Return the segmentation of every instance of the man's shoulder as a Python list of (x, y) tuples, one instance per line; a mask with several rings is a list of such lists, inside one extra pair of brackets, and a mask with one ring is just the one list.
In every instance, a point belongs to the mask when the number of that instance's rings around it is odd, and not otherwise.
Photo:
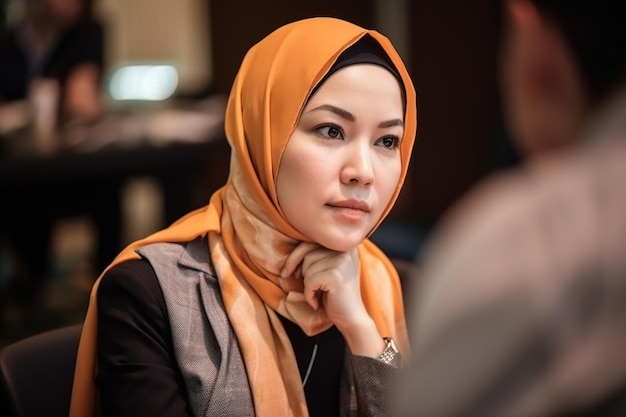
[[(432, 324), (446, 321), (445, 317), (462, 315), (465, 311), (514, 295), (534, 299), (558, 293), (570, 281), (576, 278), (577, 271), (591, 271), (600, 267), (607, 259), (607, 250), (626, 242), (626, 223), (618, 213), (626, 213), (626, 180), (620, 183), (616, 178), (626, 173), (626, 169), (613, 167), (609, 156), (585, 152), (560, 156), (549, 161), (530, 164), (491, 177), (479, 185), (452, 209), (431, 238), (419, 274), (420, 319)], [(615, 234), (615, 238), (609, 242), (607, 231)]]
[[(537, 232), (536, 238), (544, 239), (575, 232), (577, 227), (582, 227), (581, 221), (589, 222), (602, 216), (607, 207), (599, 202), (604, 196), (613, 197), (626, 191), (626, 166), (618, 156), (620, 151), (626, 159), (626, 146), (617, 146), (604, 149), (580, 149), (504, 171), (486, 179), (460, 200), (449, 212), (440, 224), (439, 235), (443, 237), (452, 235), (453, 241), (470, 239), (487, 244), (510, 239), (511, 235), (521, 234), (536, 229), (540, 229), (546, 233)], [(621, 202), (614, 198), (608, 198), (612, 204), (624, 204), (626, 210), (626, 200)]]

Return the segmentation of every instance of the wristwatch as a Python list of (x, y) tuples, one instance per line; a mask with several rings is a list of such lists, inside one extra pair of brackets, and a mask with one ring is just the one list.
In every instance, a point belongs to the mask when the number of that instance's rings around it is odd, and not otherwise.
[(389, 337), (385, 337), (382, 339), (386, 342), (386, 346), (382, 353), (379, 355), (378, 359), (382, 362), (395, 368), (398, 368), (400, 364), (400, 357), (399, 350), (396, 345), (393, 339)]

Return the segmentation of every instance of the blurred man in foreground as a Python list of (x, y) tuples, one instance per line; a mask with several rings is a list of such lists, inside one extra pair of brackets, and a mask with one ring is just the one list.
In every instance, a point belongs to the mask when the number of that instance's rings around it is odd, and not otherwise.
[(509, 130), (526, 161), (520, 167), (491, 178), (460, 201), (447, 216), (431, 242), (413, 289), (409, 323), (414, 350), (412, 368), (399, 388), (397, 416), (460, 417), (626, 416), (626, 183), (626, 31), (619, 1), (546, 0), (507, 0), (508, 31), (503, 47), (503, 95)]

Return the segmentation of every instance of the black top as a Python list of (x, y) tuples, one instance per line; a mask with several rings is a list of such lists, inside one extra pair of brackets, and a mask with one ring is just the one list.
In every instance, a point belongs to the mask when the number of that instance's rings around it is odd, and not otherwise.
[[(345, 354), (345, 342), (338, 330), (333, 326), (328, 330), (312, 337), (307, 336), (296, 324), (279, 315), (296, 354), (300, 374), (304, 380), (310, 365), (310, 371), (304, 389), (310, 416), (338, 416), (340, 408), (340, 382)], [(311, 360), (315, 351), (315, 359)]]
[(88, 63), (94, 64), (102, 70), (104, 63), (104, 47), (103, 28), (99, 22), (90, 19), (82, 21), (61, 34), (47, 52), (40, 62), (34, 62), (20, 40), (20, 26), (11, 29), (0, 40), (0, 101), (10, 101), (26, 99), (29, 81), (36, 77), (43, 77), (57, 79), (63, 87), (72, 70), (81, 64)]
[[(117, 265), (107, 272), (98, 289), (99, 321), (99, 372), (97, 383), (100, 389), (106, 384), (106, 389), (101, 391), (102, 417), (131, 415), (136, 416), (190, 416), (187, 403), (183, 380), (176, 363), (166, 304), (156, 276), (147, 260), (131, 260)], [(341, 335), (334, 327), (314, 337), (307, 337), (298, 326), (283, 318), (282, 321), (295, 351), (299, 369), (303, 379), (307, 372), (314, 348), (317, 343), (316, 355), (304, 389), (311, 417), (320, 416), (338, 416), (340, 411), (339, 388), (345, 352), (345, 343)], [(129, 357), (135, 363), (142, 363), (135, 369), (125, 369), (121, 359), (127, 364)], [(134, 383), (138, 379), (151, 381), (149, 385)], [(123, 377), (130, 372), (136, 374), (139, 379)]]

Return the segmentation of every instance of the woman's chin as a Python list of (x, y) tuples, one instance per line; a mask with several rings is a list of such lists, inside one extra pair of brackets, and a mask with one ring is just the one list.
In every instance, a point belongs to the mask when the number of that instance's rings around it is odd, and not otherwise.
[(345, 252), (355, 248), (361, 243), (362, 243), (365, 238), (364, 236), (360, 236), (357, 238), (332, 238), (326, 239), (317, 243), (328, 249), (339, 252)]

